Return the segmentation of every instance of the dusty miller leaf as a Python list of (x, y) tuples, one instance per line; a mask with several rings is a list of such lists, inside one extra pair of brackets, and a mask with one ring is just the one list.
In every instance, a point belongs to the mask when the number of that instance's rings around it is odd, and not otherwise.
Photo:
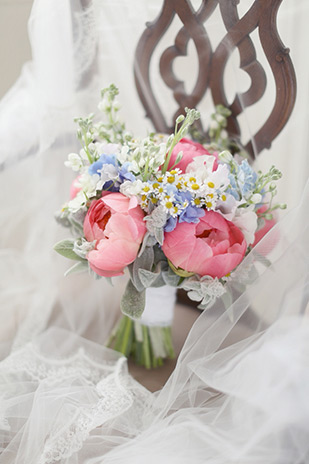
[(122, 313), (128, 316), (133, 319), (139, 319), (144, 311), (145, 305), (145, 290), (139, 292), (133, 284), (131, 280), (129, 280), (126, 287), (125, 291), (121, 300), (120, 306)]
[(80, 261), (84, 261), (84, 259), (77, 255), (73, 250), (75, 240), (73, 239), (66, 239), (59, 242), (54, 245), (54, 250), (61, 255), (69, 259), (74, 260)]
[(84, 272), (88, 270), (88, 261), (86, 260), (84, 260), (77, 263), (76, 263), (70, 268), (66, 271), (64, 275), (65, 277), (72, 274), (75, 274)]

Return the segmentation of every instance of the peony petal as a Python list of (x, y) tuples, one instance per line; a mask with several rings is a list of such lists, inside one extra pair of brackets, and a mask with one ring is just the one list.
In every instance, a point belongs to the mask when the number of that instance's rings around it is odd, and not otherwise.
[(216, 277), (220, 278), (226, 275), (234, 269), (241, 262), (243, 258), (243, 254), (237, 253), (225, 253), (227, 254), (219, 255), (215, 256), (209, 260), (205, 260), (201, 266), (200, 271), (200, 275), (208, 275), (214, 278)]
[(124, 267), (133, 262), (137, 255), (139, 246), (136, 242), (123, 240), (114, 240), (106, 239), (100, 241), (96, 249), (89, 252), (87, 256), (88, 263), (103, 271), (118, 271), (121, 269), (123, 272)]
[(92, 270), (97, 274), (103, 277), (112, 277), (122, 275), (124, 274), (123, 269), (112, 271), (108, 271), (97, 268), (95, 265), (89, 262), (89, 265)]
[(117, 193), (109, 193), (111, 194), (105, 196), (102, 200), (113, 212), (124, 213), (128, 213), (129, 206), (130, 202), (130, 199), (124, 195), (120, 193), (116, 192)]

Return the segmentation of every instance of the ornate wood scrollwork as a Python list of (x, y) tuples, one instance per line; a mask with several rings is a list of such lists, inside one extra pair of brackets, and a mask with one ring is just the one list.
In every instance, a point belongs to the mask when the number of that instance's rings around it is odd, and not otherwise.
[[(272, 141), (284, 127), (292, 111), (296, 96), (296, 80), (293, 66), (289, 54), (289, 50), (285, 48), (279, 37), (276, 25), (277, 12), (282, 0), (255, 0), (247, 12), (240, 18), (238, 12), (239, 0), (203, 0), (199, 10), (195, 11), (189, 0), (164, 0), (161, 12), (155, 21), (146, 24), (146, 28), (137, 46), (134, 67), (136, 86), (147, 115), (152, 121), (157, 131), (170, 133), (170, 129), (153, 93), (150, 76), (150, 62), (158, 43), (171, 24), (176, 14), (183, 24), (176, 36), (174, 43), (163, 52), (160, 59), (160, 73), (166, 85), (173, 91), (173, 95), (178, 107), (173, 120), (188, 107), (197, 107), (209, 88), (215, 105), (221, 103), (229, 108), (232, 113), (228, 121), (228, 130), (231, 135), (240, 136), (240, 128), (237, 118), (245, 108), (259, 101), (263, 95), (267, 85), (265, 72), (257, 58), (256, 51), (250, 35), (257, 28), (261, 44), (274, 76), (276, 88), (276, 98), (271, 113), (264, 124), (248, 143), (246, 148), (252, 156), (271, 146)], [(240, 58), (240, 68), (250, 77), (251, 85), (247, 91), (236, 95), (233, 102), (228, 105), (223, 78), (228, 59), (237, 47)], [(185, 90), (184, 81), (177, 79), (173, 71), (173, 63), (176, 57), (187, 55), (188, 41), (192, 39), (196, 48), (198, 59), (198, 70), (196, 82), (192, 92), (188, 95)], [(217, 8), (220, 10), (226, 33), (214, 51), (205, 26), (206, 22)]]

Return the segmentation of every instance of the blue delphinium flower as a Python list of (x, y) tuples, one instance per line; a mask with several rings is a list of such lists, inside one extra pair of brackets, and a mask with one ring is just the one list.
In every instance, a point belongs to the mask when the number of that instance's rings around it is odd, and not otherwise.
[(167, 221), (165, 226), (164, 227), (164, 231), (166, 232), (170, 232), (174, 230), (177, 224), (177, 217), (171, 217), (173, 216), (169, 217)]
[(89, 166), (88, 170), (89, 174), (93, 175), (96, 174), (100, 175), (102, 168), (104, 164), (110, 164), (116, 167), (117, 161), (116, 155), (112, 155), (102, 154), (98, 160)]
[(202, 208), (194, 207), (196, 206), (189, 205), (179, 216), (179, 223), (185, 222), (190, 223), (197, 223), (199, 222), (199, 218), (204, 216), (205, 212)]
[(127, 180), (131, 181), (132, 182), (136, 180), (136, 178), (129, 170), (129, 169), (132, 165), (133, 164), (129, 162), (125, 162), (121, 167), (119, 170), (119, 178), (121, 183)]
[(115, 155), (102, 154), (99, 159), (91, 165), (88, 169), (89, 174), (93, 175), (97, 174), (105, 181), (102, 187), (103, 190), (114, 192), (118, 192), (121, 184), (122, 183), (127, 180), (134, 181), (135, 177), (129, 170), (131, 163), (127, 162), (120, 166), (118, 161)]
[(234, 169), (236, 169), (236, 173), (234, 172), (229, 174), (230, 188), (226, 191), (229, 193), (238, 201), (242, 198), (248, 199), (252, 194), (256, 187), (256, 183), (258, 178), (257, 173), (252, 169), (247, 160), (243, 160), (240, 165), (234, 164)]
[(247, 160), (243, 160), (239, 168), (239, 170), (237, 174), (237, 180), (243, 197), (247, 198), (251, 195), (254, 190), (256, 186), (256, 182), (258, 177), (256, 172), (254, 172), (250, 165), (249, 165)]

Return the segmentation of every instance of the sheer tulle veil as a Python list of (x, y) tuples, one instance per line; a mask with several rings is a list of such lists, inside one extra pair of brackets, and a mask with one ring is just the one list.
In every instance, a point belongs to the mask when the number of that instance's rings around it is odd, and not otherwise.
[[(175, 370), (161, 391), (150, 393), (129, 375), (125, 358), (103, 346), (119, 313), (119, 299), (125, 284), (125, 278), (115, 279), (113, 286), (84, 274), (63, 278), (67, 263), (52, 250), (54, 243), (67, 235), (55, 221), (54, 214), (66, 198), (72, 177), (63, 165), (68, 153), (78, 149), (73, 118), (91, 112), (96, 106), (101, 88), (113, 82), (120, 88), (123, 118), (131, 129), (142, 135), (152, 127), (146, 120), (135, 90), (132, 69), (134, 47), (147, 19), (155, 18), (160, 6), (156, 1), (85, 2), (36, 0), (28, 25), (34, 59), (25, 65), (21, 77), (0, 103), (0, 188), (1, 192), (0, 309), (0, 463), (44, 464), (49, 463), (75, 464), (164, 462), (225, 464), (230, 463), (304, 463), (309, 460), (308, 427), (309, 403), (307, 391), (309, 383), (309, 326), (306, 314), (308, 299), (308, 211), (309, 185), (295, 204), (244, 260), (222, 298), (201, 314), (193, 326), (180, 353)], [(289, 134), (290, 139), (297, 133), (296, 150), (306, 146), (305, 134), (302, 146), (299, 132), (304, 116), (294, 116)], [(286, 181), (287, 199), (281, 191), (281, 198), (288, 202), (295, 175), (291, 170), (292, 182)], [(302, 169), (297, 161), (294, 153), (295, 171)], [(299, 15), (306, 5), (298, 9), (289, 8)]]

